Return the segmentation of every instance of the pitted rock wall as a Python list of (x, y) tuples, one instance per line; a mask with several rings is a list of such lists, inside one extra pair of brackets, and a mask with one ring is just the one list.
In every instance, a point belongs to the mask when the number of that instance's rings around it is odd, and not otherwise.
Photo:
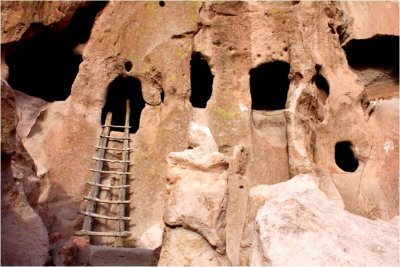
[[(85, 208), (81, 198), (89, 192), (90, 169), (93, 165), (94, 146), (101, 132), (101, 114), (111, 82), (122, 75), (140, 79), (145, 106), (141, 114), (139, 131), (131, 136), (133, 151), (130, 156), (132, 167), (129, 216), (133, 218), (128, 225), (132, 235), (125, 245), (146, 248), (144, 238), (156, 224), (164, 230), (161, 263), (178, 264), (173, 255), (191, 255), (191, 264), (204, 263), (195, 244), (189, 252), (173, 251), (175, 240), (193, 240), (210, 256), (213, 264), (239, 264), (239, 252), (251, 188), (257, 185), (282, 183), (298, 174), (317, 173), (331, 179), (324, 193), (342, 197), (346, 211), (372, 219), (390, 220), (398, 214), (398, 94), (392, 92), (382, 100), (370, 98), (361, 78), (348, 63), (343, 47), (352, 40), (387, 35), (398, 38), (398, 3), (324, 2), (295, 1), (289, 2), (165, 2), (163, 6), (156, 2), (109, 2), (96, 16), (88, 42), (78, 47), (83, 59), (67, 100), (46, 103), (18, 92), (15, 111), (9, 116), (21, 116), (16, 132), (34, 163), (31, 168), (40, 183), (40, 191), (25, 192), (28, 198), (37, 200), (34, 205), (49, 234), (61, 233), (67, 239), (82, 226), (82, 218), (76, 211)], [(198, 227), (201, 219), (188, 212), (191, 223), (170, 216), (175, 204), (171, 197), (182, 196), (181, 203), (185, 207), (185, 195), (169, 190), (169, 171), (176, 162), (167, 159), (171, 152), (185, 154), (196, 142), (191, 141), (190, 130), (193, 123), (207, 127), (215, 144), (207, 153), (220, 153), (229, 167), (221, 173), (206, 172), (212, 182), (218, 175), (224, 182), (221, 199), (209, 203), (223, 203), (221, 222), (214, 224), (215, 214), (210, 219), (210, 225)], [(5, 58), (23, 42), (27, 42), (43, 28), (48, 27), (63, 31), (77, 8), (85, 8), (86, 2), (32, 3), (2, 2), (2, 79), (7, 80), (9, 71)], [(273, 111), (252, 109), (252, 97), (250, 91), (250, 71), (264, 64), (277, 61), (289, 64), (289, 86), (285, 108)], [(195, 52), (208, 62), (213, 78), (212, 93), (205, 109), (193, 108), (190, 102), (191, 86), (191, 59)], [(355, 172), (344, 172), (335, 162), (335, 144), (347, 140), (359, 165)], [(12, 143), (6, 138), (8, 122), (2, 124), (2, 151)], [(316, 77), (323, 77), (329, 87), (328, 94), (322, 92)], [(110, 239), (96, 237), (95, 244), (108, 244)], [(192, 161), (188, 166), (196, 173), (202, 173)], [(185, 170), (181, 182), (186, 181), (192, 172)], [(127, 61), (133, 65), (131, 71), (125, 68)], [(30, 180), (26, 174), (22, 179)]]

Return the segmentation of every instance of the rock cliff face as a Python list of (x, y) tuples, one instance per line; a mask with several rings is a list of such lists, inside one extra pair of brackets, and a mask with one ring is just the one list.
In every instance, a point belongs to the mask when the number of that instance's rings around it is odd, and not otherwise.
[[(128, 229), (132, 235), (124, 241), (125, 246), (160, 251), (160, 265), (317, 264), (357, 265), (361, 264), (398, 265), (398, 245), (394, 239), (399, 233), (393, 218), (398, 216), (399, 180), (398, 144), (399, 10), (396, 2), (311, 2), (307, 1), (263, 2), (68, 2), (6, 2), (1, 3), (2, 21), (2, 62), (2, 265), (44, 265), (47, 261), (60, 262), (52, 256), (82, 227), (83, 217), (76, 212), (86, 207), (82, 199), (90, 190), (92, 159), (107, 111), (113, 111), (115, 125), (120, 123), (125, 98), (131, 98), (131, 155)], [(366, 235), (355, 229), (373, 230), (377, 238), (362, 249)], [(111, 238), (97, 238), (90, 240), (94, 245), (108, 245)], [(305, 191), (290, 189), (295, 183)], [(101, 230), (110, 225), (94, 225)], [(313, 248), (319, 241), (325, 246)]]

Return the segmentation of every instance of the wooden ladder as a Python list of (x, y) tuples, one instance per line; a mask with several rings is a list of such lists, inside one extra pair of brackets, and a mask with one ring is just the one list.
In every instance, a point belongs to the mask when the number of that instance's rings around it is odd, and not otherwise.
[[(93, 182), (86, 182), (91, 186), (91, 190), (88, 196), (83, 199), (87, 201), (86, 210), (77, 212), (84, 216), (84, 220), (82, 230), (75, 232), (75, 235), (82, 236), (87, 236), (90, 242), (90, 236), (102, 236), (115, 237), (114, 247), (123, 247), (123, 238), (131, 235), (131, 233), (125, 229), (125, 222), (132, 218), (126, 216), (126, 209), (125, 205), (129, 204), (131, 200), (126, 200), (126, 191), (129, 186), (127, 183), (130, 174), (129, 169), (130, 164), (129, 155), (131, 150), (130, 145), (129, 129), (130, 111), (130, 103), (128, 98), (126, 105), (125, 126), (120, 126), (112, 125), (112, 113), (108, 112), (100, 139), (99, 144), (95, 147), (97, 150), (97, 157), (92, 157), (96, 162), (96, 169), (89, 169), (94, 172)], [(117, 220), (117, 230), (105, 232), (93, 231), (93, 224), (95, 218), (111, 220)], [(118, 205), (117, 216), (109, 216), (96, 213), (96, 203), (104, 203), (114, 205)], [(118, 188), (119, 196), (118, 200), (99, 199), (100, 190), (110, 190)], [(102, 184), (102, 174), (113, 174), (119, 176), (119, 185), (108, 185)], [(122, 165), (121, 171), (109, 171), (103, 170), (104, 162), (121, 163)], [(118, 151), (122, 152), (122, 160), (112, 160), (105, 157), (108, 151)], [(109, 135), (112, 128), (124, 128), (124, 137), (113, 137)], [(108, 147), (109, 141), (122, 142), (124, 148), (118, 148)]]

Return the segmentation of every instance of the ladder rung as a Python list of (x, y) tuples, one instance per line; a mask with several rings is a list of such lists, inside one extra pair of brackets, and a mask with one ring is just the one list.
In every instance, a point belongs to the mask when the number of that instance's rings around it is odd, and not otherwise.
[(131, 186), (129, 185), (119, 185), (115, 186), (100, 184), (91, 182), (87, 182), (87, 184), (94, 186), (109, 188), (127, 188)]
[(100, 137), (104, 138), (108, 138), (109, 140), (118, 141), (122, 141), (126, 140), (130, 141), (131, 139), (127, 137), (115, 137), (107, 135), (100, 135)]
[(120, 172), (110, 171), (106, 171), (100, 170), (90, 169), (90, 171), (109, 174), (125, 175), (129, 175), (132, 173), (130, 172)]
[(99, 161), (111, 162), (118, 163), (130, 163), (130, 161), (117, 160), (105, 159), (104, 158), (102, 159), (103, 158), (92, 157), (92, 159)]
[(122, 237), (126, 237), (131, 236), (131, 233), (126, 231), (122, 232), (99, 232), (82, 230), (80, 231), (75, 232), (75, 235), (80, 236), (88, 235), (89, 236), (111, 236)]
[(88, 216), (96, 218), (108, 219), (111, 220), (124, 220), (128, 221), (132, 219), (129, 217), (117, 216), (119, 217), (114, 217), (92, 213), (81, 211), (77, 212), (82, 215)]
[(125, 126), (111, 125), (102, 125), (103, 129), (104, 127), (119, 128), (131, 128), (131, 126)]
[(111, 148), (99, 146), (93, 146), (96, 148), (109, 150), (124, 151), (130, 151), (133, 149), (129, 148), (127, 149), (123, 148), (122, 149), (120, 148)]
[(117, 204), (129, 204), (130, 202), (130, 200), (122, 200), (124, 201), (118, 200), (103, 200), (98, 198), (84, 197), (84, 199), (91, 201), (100, 202), (100, 203)]

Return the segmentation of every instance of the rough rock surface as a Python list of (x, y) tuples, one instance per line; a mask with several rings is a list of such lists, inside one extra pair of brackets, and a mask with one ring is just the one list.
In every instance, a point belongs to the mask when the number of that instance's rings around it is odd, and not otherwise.
[(20, 2), (16, 3), (11, 1), (6, 1), (1, 4), (2, 20), (2, 38), (1, 42), (2, 44), (14, 42), (26, 38), (28, 38), (37, 31), (48, 26), (63, 28), (67, 26), (77, 8), (85, 5), (84, 1), (64, 2)]
[(198, 234), (192, 231), (181, 228), (168, 228), (165, 239), (158, 264), (160, 266), (174, 266), (178, 265), (189, 266), (228, 266), (230, 263), (226, 256), (223, 256), (216, 252), (204, 238)]
[(2, 80), (1, 85), (1, 109), (2, 141), (1, 174), (1, 218), (2, 222), (1, 233), (1, 265), (44, 265), (48, 258), (48, 252), (49, 246), (48, 233), (42, 220), (33, 208), (37, 208), (39, 193), (38, 180), (34, 171), (35, 166), (31, 158), (16, 135), (16, 130), (18, 119), (14, 103), (14, 95), (7, 83)]
[[(15, 188), (11, 181), (17, 176), (28, 203), (40, 216), (50, 234), (61, 233), (66, 242), (83, 223), (77, 211), (84, 208), (83, 198), (91, 188), (86, 183), (92, 175), (94, 148), (101, 130), (101, 118), (111, 84), (119, 77), (131, 77), (140, 81), (145, 106), (141, 114), (138, 132), (130, 134), (132, 141), (129, 214), (132, 219), (127, 226), (132, 236), (125, 241), (128, 246), (145, 247), (142, 239), (153, 225), (177, 225), (197, 229), (197, 233), (185, 230), (204, 239), (212, 256), (225, 248), (231, 264), (238, 265), (240, 244), (248, 206), (250, 188), (259, 185), (270, 185), (286, 181), (297, 174), (313, 173), (320, 178), (319, 187), (329, 198), (343, 203), (347, 211), (372, 219), (392, 220), (399, 213), (398, 80), (398, 63), (384, 68), (369, 63), (358, 69), (349, 62), (349, 46), (356, 41), (364, 44), (383, 37), (399, 40), (398, 2), (255, 1), (243, 2), (138, 2), (110, 1), (94, 18), (94, 23), (88, 30), (88, 40), (62, 53), (81, 56), (72, 85), (65, 99), (47, 103), (19, 92), (2, 97), (2, 153), (12, 154), (13, 161), (2, 156), (2, 169), (13, 168), (2, 174), (2, 192), (13, 195)], [(1, 77), (6, 80), (16, 68), (25, 66), (24, 60), (9, 65), (8, 58), (46, 30), (62, 33), (69, 25), (75, 14), (92, 6), (89, 2), (7, 2), (2, 2)], [(254, 108), (250, 85), (253, 71), (277, 62), (288, 66), (288, 92), (279, 110), (259, 110)], [(205, 101), (203, 109), (191, 103), (192, 72), (196, 72), (192, 60), (199, 56), (208, 66), (212, 82), (211, 97)], [(338, 142), (350, 142), (349, 152), (359, 164), (354, 171), (346, 171), (339, 167), (335, 157), (335, 147)], [(191, 121), (207, 127), (214, 141), (203, 145), (191, 137)], [(211, 195), (211, 210), (188, 209), (191, 201), (199, 207), (203, 207), (204, 201), (196, 197)], [(182, 178), (165, 183), (174, 161)], [(191, 181), (198, 185), (200, 179), (214, 185), (203, 189), (190, 185)], [(94, 238), (92, 244), (109, 244), (110, 238)], [(384, 42), (376, 51), (392, 51)], [(60, 64), (59, 73), (68, 73), (67, 64)], [(59, 84), (45, 93), (50, 96), (63, 85)], [(267, 81), (260, 87), (269, 89), (276, 88)], [(112, 224), (98, 225), (96, 229), (109, 229)], [(362, 58), (369, 59), (373, 53), (364, 53)], [(210, 212), (210, 220), (200, 217)], [(208, 150), (201, 152), (199, 146), (207, 146)], [(163, 241), (174, 246), (164, 235)], [(36, 64), (47, 64), (44, 58)], [(17, 79), (23, 81), (27, 78), (22, 75)], [(202, 81), (207, 75), (199, 73)], [(44, 73), (43, 83), (49, 77)], [(212, 160), (216, 167), (206, 163)], [(225, 215), (219, 221), (217, 214)]]
[(227, 175), (226, 171), (228, 164), (223, 154), (217, 151), (217, 146), (208, 127), (191, 121), (189, 136), (190, 143), (196, 147), (180, 152), (171, 152), (168, 156), (167, 160), (170, 166), (170, 170), (167, 179), (169, 184), (168, 188), (169, 194), (164, 217), (165, 223), (170, 226), (181, 226), (192, 230), (202, 235), (219, 253), (224, 253), (225, 249), (225, 217), (227, 201)]
[(270, 186), (254, 188), (261, 194), (265, 195), (265, 201), (256, 213), (254, 227), (249, 234), (252, 242), (250, 247), (246, 248), (247, 252), (241, 264), (258, 265), (297, 266), (302, 265), (330, 266), (334, 265), (357, 266), (371, 265), (378, 266), (397, 266), (399, 262), (398, 239), (398, 223), (394, 224), (378, 220), (372, 220), (352, 214), (344, 210), (334, 202), (330, 201), (318, 188), (317, 184), (309, 176), (299, 175), (287, 182)]
[(155, 250), (161, 248), (163, 237), (163, 229), (160, 225), (156, 224), (158, 225), (154, 225), (147, 230), (140, 238), (140, 242), (138, 247), (147, 249), (151, 250)]

